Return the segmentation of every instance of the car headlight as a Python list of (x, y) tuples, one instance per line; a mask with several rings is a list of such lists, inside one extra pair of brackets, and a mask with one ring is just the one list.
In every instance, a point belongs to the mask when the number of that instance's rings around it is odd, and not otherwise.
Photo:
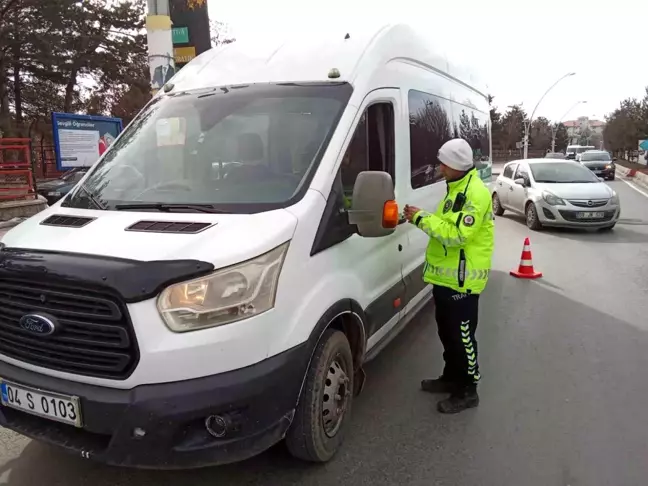
[(619, 198), (617, 193), (615, 192), (613, 192), (612, 196), (610, 199), (610, 204), (617, 205), (619, 204)]
[(207, 276), (170, 286), (163, 291), (158, 299), (158, 310), (169, 329), (174, 332), (185, 332), (228, 324), (248, 318), (270, 310), (274, 306), (278, 280), (283, 262), (289, 243), (287, 242), (264, 254), (252, 259), (214, 272)]
[(565, 203), (563, 199), (556, 196), (548, 192), (543, 192), (543, 199), (549, 204), (553, 206), (561, 205), (565, 205)]

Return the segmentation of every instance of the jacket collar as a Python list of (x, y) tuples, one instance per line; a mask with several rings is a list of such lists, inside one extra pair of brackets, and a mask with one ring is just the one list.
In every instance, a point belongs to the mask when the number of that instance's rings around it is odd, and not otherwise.
[(461, 178), (451, 181), (447, 181), (448, 190), (456, 189), (457, 187), (462, 186), (467, 183), (470, 177), (472, 176), (474, 177), (477, 173), (477, 169), (473, 167), (473, 168), (464, 174)]

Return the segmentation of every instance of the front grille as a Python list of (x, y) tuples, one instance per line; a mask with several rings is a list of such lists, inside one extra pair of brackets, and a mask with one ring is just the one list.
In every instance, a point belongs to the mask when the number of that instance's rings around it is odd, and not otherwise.
[(608, 202), (608, 199), (600, 199), (598, 200), (567, 200), (573, 205), (579, 207), (588, 208), (592, 208), (605, 206)]
[(146, 221), (140, 221), (125, 229), (128, 231), (146, 232), (165, 233), (170, 233), (193, 234), (203, 231), (213, 225), (211, 223), (189, 222)]
[(577, 218), (577, 211), (573, 211), (559, 210), (560, 214), (566, 221), (573, 222), (583, 223), (598, 222), (603, 222), (610, 221), (614, 216), (615, 212), (614, 210), (608, 211), (603, 211), (605, 217), (601, 218), (589, 218), (585, 219), (581, 218)]
[[(131, 322), (125, 306), (113, 295), (103, 292), (63, 285), (0, 277), (0, 354), (35, 365), (76, 374), (113, 379), (125, 379), (130, 375), (138, 362), (139, 356)], [(21, 317), (27, 314), (43, 314), (54, 317), (57, 323), (57, 331), (48, 336), (36, 335), (22, 329), (19, 324)]]
[(74, 216), (60, 215), (52, 215), (44, 220), (39, 224), (43, 225), (54, 226), (59, 226), (75, 228), (80, 228), (88, 224), (96, 219), (96, 218)]

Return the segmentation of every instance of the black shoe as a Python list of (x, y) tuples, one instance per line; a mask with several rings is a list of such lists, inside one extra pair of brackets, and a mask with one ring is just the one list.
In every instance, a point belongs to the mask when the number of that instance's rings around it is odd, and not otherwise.
[(442, 376), (436, 379), (426, 379), (421, 381), (421, 390), (426, 392), (433, 393), (452, 393), (457, 389), (456, 384), (451, 381), (447, 378)]
[(447, 414), (455, 414), (467, 409), (477, 407), (479, 404), (479, 398), (476, 389), (462, 389), (454, 393), (448, 398), (437, 403), (437, 408), (440, 413)]

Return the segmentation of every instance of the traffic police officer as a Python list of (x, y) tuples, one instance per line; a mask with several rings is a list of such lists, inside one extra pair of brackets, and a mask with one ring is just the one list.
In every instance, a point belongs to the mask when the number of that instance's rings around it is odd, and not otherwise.
[(450, 393), (450, 397), (439, 402), (437, 408), (442, 413), (456, 413), (479, 405), (477, 390), (480, 375), (477, 359), (477, 344), (475, 336), (478, 320), (478, 299), (488, 280), (494, 243), (494, 219), (490, 192), (481, 179), (473, 162), (473, 152), (468, 142), (462, 139), (452, 139), (444, 144), (438, 152), (441, 171), (447, 183), (447, 194), (435, 213), (428, 213), (418, 208), (410, 206), (405, 206), (405, 217), (430, 237), (426, 252), (426, 262), (423, 279), (433, 285), (438, 333), (444, 348), (443, 356), (445, 363), (443, 373), (439, 378), (422, 380), (421, 386), (424, 391), (435, 393)]

